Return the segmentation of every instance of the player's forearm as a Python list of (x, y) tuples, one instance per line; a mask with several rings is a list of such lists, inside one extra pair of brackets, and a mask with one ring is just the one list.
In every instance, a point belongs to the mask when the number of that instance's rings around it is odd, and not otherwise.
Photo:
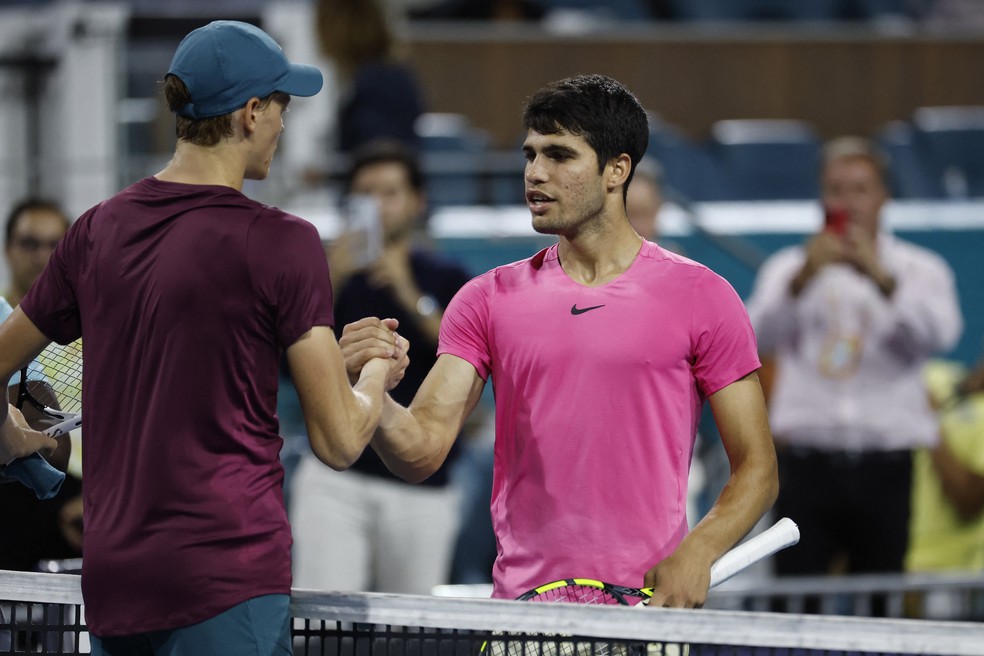
[(731, 476), (712, 508), (683, 542), (693, 541), (699, 542), (700, 548), (710, 555), (712, 562), (719, 558), (741, 540), (773, 505), (778, 494), (778, 478), (775, 457), (746, 458), (734, 469)]
[(321, 413), (324, 421), (308, 423), (309, 441), (316, 456), (331, 468), (338, 470), (346, 469), (356, 461), (369, 443), (381, 417), (388, 367), (384, 361), (376, 359), (369, 362), (363, 368), (359, 379), (353, 388), (342, 391), (342, 398), (336, 403), (328, 404)]
[(372, 447), (391, 471), (408, 482), (415, 483), (422, 481), (434, 473), (443, 464), (455, 436), (448, 434), (445, 426), (436, 426), (420, 419), (409, 409), (400, 405), (387, 396), (379, 429), (372, 441)]

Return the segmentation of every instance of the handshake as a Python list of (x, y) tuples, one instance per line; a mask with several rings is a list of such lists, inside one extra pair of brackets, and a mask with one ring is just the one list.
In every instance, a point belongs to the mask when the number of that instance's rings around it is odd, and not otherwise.
[(363, 369), (371, 361), (375, 360), (388, 367), (385, 390), (389, 391), (396, 387), (403, 378), (409, 362), (409, 341), (397, 333), (398, 321), (394, 319), (380, 319), (373, 317), (367, 317), (344, 326), (339, 342), (349, 379), (353, 384), (358, 380)]

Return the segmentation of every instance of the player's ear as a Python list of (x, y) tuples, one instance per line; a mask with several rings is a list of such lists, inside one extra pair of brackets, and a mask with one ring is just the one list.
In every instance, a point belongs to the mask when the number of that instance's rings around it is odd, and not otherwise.
[(606, 167), (606, 181), (608, 190), (613, 191), (617, 188), (625, 185), (632, 167), (631, 159), (628, 154), (623, 153), (612, 159)]
[(259, 117), (258, 110), (261, 102), (259, 98), (253, 97), (247, 102), (242, 111), (241, 120), (245, 134), (251, 134), (256, 128)]

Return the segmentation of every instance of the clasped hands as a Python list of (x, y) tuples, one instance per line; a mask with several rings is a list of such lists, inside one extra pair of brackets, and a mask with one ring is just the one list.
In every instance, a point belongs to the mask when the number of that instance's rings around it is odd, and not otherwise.
[(390, 371), (387, 377), (386, 390), (391, 391), (402, 379), (409, 362), (409, 341), (397, 333), (398, 321), (390, 318), (384, 319), (373, 317), (367, 317), (344, 326), (339, 342), (348, 375), (351, 381), (357, 381), (363, 367), (372, 359), (377, 358), (390, 361)]

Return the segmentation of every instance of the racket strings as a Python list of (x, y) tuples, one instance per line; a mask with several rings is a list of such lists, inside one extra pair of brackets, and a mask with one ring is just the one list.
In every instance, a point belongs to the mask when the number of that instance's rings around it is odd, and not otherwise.
[(67, 345), (51, 344), (28, 366), (27, 379), (29, 392), (47, 405), (51, 406), (50, 399), (42, 399), (40, 390), (48, 387), (48, 394), (53, 393), (58, 408), (65, 412), (76, 413), (81, 412), (82, 400), (82, 371), (83, 367), (81, 339)]
[(532, 597), (529, 601), (542, 602), (558, 602), (597, 605), (622, 605), (626, 603), (605, 589), (592, 586), (580, 585), (566, 585), (541, 592)]

